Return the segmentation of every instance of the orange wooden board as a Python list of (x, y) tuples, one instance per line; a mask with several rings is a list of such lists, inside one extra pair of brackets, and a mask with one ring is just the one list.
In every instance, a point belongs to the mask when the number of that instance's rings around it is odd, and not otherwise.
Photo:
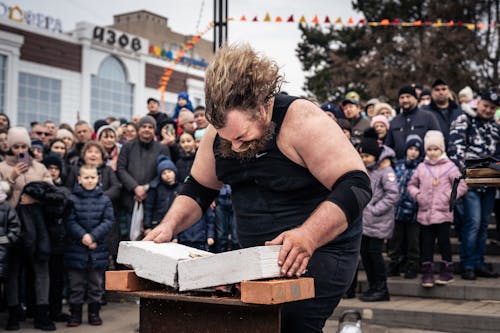
[(314, 279), (312, 278), (300, 277), (302, 278), (268, 280), (260, 281), (241, 281), (241, 301), (246, 303), (261, 304), (277, 304), (300, 300), (312, 298), (315, 296), (314, 287)]
[(112, 291), (134, 291), (149, 290), (155, 288), (156, 283), (142, 278), (138, 277), (133, 270), (123, 270), (119, 271), (106, 271), (105, 282), (105, 289)]

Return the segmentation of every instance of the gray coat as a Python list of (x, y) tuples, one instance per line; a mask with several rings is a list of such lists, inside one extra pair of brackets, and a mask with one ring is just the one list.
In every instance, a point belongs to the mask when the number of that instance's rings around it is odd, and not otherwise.
[(156, 177), (156, 160), (158, 155), (162, 154), (170, 157), (170, 152), (168, 147), (156, 141), (148, 143), (144, 143), (136, 139), (123, 145), (118, 158), (116, 173), (123, 186), (122, 193), (120, 200), (121, 205), (127, 212), (132, 213), (134, 202), (134, 191), (137, 186), (148, 184)]
[(393, 232), (394, 224), (395, 205), (399, 199), (398, 185), (395, 173), (393, 169), (390, 165), (385, 167), (381, 166), (382, 161), (386, 159), (390, 159), (394, 158), (395, 154), (391, 148), (385, 146), (376, 164), (372, 168), (368, 167), (368, 174), (370, 178), (373, 196), (371, 200), (365, 208), (363, 212), (363, 235), (381, 239), (387, 239), (391, 237)]

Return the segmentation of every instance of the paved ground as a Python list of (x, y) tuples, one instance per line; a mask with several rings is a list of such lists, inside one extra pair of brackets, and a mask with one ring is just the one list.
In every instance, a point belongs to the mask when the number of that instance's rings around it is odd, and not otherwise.
[[(102, 308), (101, 314), (104, 324), (101, 326), (91, 326), (86, 323), (86, 314), (84, 310), (84, 323), (80, 326), (76, 328), (67, 328), (64, 323), (57, 323), (57, 332), (64, 333), (85, 333), (89, 332), (96, 333), (109, 333), (113, 332), (120, 333), (136, 333), (138, 328), (139, 312), (139, 306), (133, 302), (125, 302), (119, 303), (111, 302)], [(388, 328), (376, 325), (363, 325), (363, 333), (441, 333), (437, 332), (399, 328)], [(26, 322), (21, 324), (21, 330), (18, 332), (27, 333), (41, 332), (42, 331), (33, 329), (33, 324), (31, 318)], [(329, 319), (323, 333), (333, 333), (337, 332), (337, 322)], [(4, 312), (0, 314), (0, 332), (4, 327), (8, 315)]]

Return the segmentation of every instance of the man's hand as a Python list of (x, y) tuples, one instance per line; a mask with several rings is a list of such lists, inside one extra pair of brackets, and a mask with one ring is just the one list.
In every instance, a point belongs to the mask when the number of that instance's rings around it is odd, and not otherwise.
[(208, 239), (207, 237), (207, 245), (211, 246), (215, 243), (214, 239), (209, 237)]
[(82, 242), (85, 246), (89, 247), (89, 245), (93, 243), (93, 240), (91, 235), (87, 233), (82, 237)]
[(153, 241), (156, 243), (162, 243), (171, 241), (173, 236), (173, 231), (169, 224), (167, 223), (162, 223), (147, 233), (145, 237), (144, 236), (143, 241)]
[(88, 248), (91, 250), (93, 250), (97, 248), (97, 244), (98, 243), (94, 242), (90, 244), (89, 243)]
[(147, 194), (147, 192), (144, 187), (145, 186), (139, 185), (134, 190), (136, 202), (137, 201), (141, 202), (142, 201), (146, 198)]
[(272, 240), (265, 243), (266, 246), (271, 245), (282, 245), (278, 259), (278, 263), (281, 267), (281, 275), (290, 277), (294, 276), (298, 277), (305, 273), (309, 261), (316, 248), (314, 241), (300, 228), (296, 228), (282, 233)]

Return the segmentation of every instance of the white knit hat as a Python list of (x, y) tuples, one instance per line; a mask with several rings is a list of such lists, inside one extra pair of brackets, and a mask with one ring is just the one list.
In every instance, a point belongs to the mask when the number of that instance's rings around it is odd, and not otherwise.
[(8, 131), (7, 137), (7, 141), (9, 149), (15, 144), (25, 144), (29, 147), (31, 147), (31, 139), (26, 129), (22, 127), (11, 127)]
[(473, 98), (473, 93), (472, 89), (468, 86), (466, 86), (466, 87), (459, 91), (459, 96), (463, 95), (464, 96), (467, 98), (467, 101), (471, 101)]
[(445, 144), (444, 137), (441, 131), (435, 130), (430, 130), (426, 132), (424, 139), (424, 149), (426, 150), (431, 146), (436, 146), (443, 152), (445, 152)]
[(66, 129), (63, 128), (58, 130), (56, 136), (58, 139), (62, 139), (68, 137), (73, 138), (71, 139), (76, 140), (72, 132)]

